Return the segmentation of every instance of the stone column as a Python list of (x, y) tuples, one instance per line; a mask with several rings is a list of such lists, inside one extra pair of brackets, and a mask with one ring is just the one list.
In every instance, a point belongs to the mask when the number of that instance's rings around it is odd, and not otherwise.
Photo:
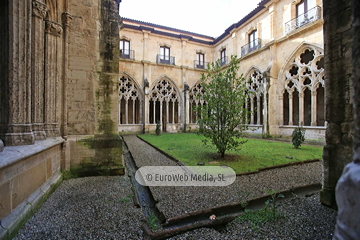
[(335, 186), (342, 173), (344, 166), (352, 160), (352, 147), (353, 139), (350, 125), (351, 127), (353, 120), (353, 109), (352, 105), (351, 92), (353, 88), (352, 75), (352, 57), (351, 53), (352, 39), (352, 33), (351, 0), (338, 1), (334, 0), (323, 0), (324, 16), (324, 31), (325, 53), (324, 57), (325, 63), (325, 67), (326, 107), (326, 119), (327, 123), (326, 134), (326, 144), (323, 151), (323, 181), (321, 193), (321, 202), (326, 205), (336, 208), (335, 197)]
[(299, 93), (299, 123), (296, 123), (300, 126), (304, 126), (304, 93), (305, 92), (301, 91)]
[(44, 109), (45, 109), (44, 116), (44, 128), (47, 136), (52, 137), (59, 136), (60, 132), (58, 124), (58, 111), (59, 113), (58, 104), (59, 97), (58, 94), (59, 76), (60, 70), (58, 65), (59, 61), (58, 57), (61, 52), (60, 36), (62, 35), (63, 30), (61, 25), (55, 22), (50, 21), (46, 21), (45, 28), (45, 85), (45, 92), (44, 94), (45, 98)]
[(315, 90), (311, 92), (311, 126), (317, 126), (317, 91)]
[[(189, 124), (191, 120), (190, 102), (189, 101), (189, 86), (185, 81), (184, 86), (184, 119), (184, 132), (186, 132), (187, 124)], [(174, 101), (173, 106), (175, 105), (175, 102)], [(174, 123), (174, 120), (173, 121)]]
[(257, 120), (256, 124), (259, 125), (260, 125), (261, 117), (261, 95), (260, 93), (257, 97)]
[(0, 74), (1, 78), (0, 83), (1, 90), (0, 99), (0, 137), (6, 146), (32, 144), (34, 143), (34, 135), (32, 131), (31, 112), (31, 105), (32, 101), (31, 92), (31, 52), (32, 48), (31, 43), (32, 13), (32, 0), (5, 0), (2, 4), (0, 17), (3, 34), (1, 34), (0, 41), (1, 48), (0, 53), (2, 58), (7, 60), (0, 63)]
[(250, 124), (254, 124), (254, 104), (255, 106), (254, 102), (254, 98), (253, 95), (250, 101), (251, 101), (251, 117)]
[(292, 125), (294, 125), (294, 121), (293, 118), (294, 120), (293, 115), (294, 117), (293, 112), (293, 92), (291, 93), (289, 93), (289, 123), (290, 127)]
[(69, 28), (72, 18), (72, 17), (69, 12), (65, 12), (62, 14), (63, 28), (64, 32), (63, 33), (63, 61), (62, 59), (63, 64), (62, 87), (62, 104), (61, 102), (62, 107), (61, 112), (62, 112), (61, 125), (61, 134), (64, 139), (67, 140), (67, 135), (68, 129), (67, 122), (67, 93), (68, 71), (68, 58), (69, 53), (68, 49), (69, 35)]
[(44, 19), (46, 18), (49, 8), (41, 1), (36, 0), (32, 2), (33, 11), (32, 12), (32, 25), (33, 23), (32, 32), (32, 57), (32, 100), (32, 126), (34, 135), (36, 140), (42, 140), (46, 138), (46, 134), (44, 130), (44, 65), (44, 42), (45, 24)]

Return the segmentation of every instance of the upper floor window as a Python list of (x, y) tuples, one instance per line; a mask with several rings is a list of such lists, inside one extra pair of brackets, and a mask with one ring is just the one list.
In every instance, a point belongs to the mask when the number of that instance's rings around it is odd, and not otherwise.
[(226, 49), (225, 48), (222, 50), (221, 51), (220, 53), (221, 65), (225, 65), (226, 63)]
[(124, 40), (120, 40), (120, 57), (123, 58), (130, 58), (130, 41)]
[(316, 6), (316, 0), (302, 0), (301, 2), (296, 5), (296, 17), (304, 17), (303, 13), (304, 14)]
[(319, 6), (316, 6), (316, 0), (302, 0), (295, 6), (294, 7), (294, 15), (296, 11), (296, 15), (295, 18), (285, 23), (285, 32), (286, 34), (301, 27), (317, 20), (321, 18), (321, 10)]
[(204, 69), (205, 67), (205, 55), (202, 53), (197, 53), (197, 56), (195, 66), (196, 68), (200, 68)]
[(160, 49), (160, 62), (163, 63), (168, 63), (166, 64), (170, 63), (170, 48), (165, 46), (161, 46)]
[(249, 40), (249, 49), (250, 51), (257, 48), (258, 44), (257, 40), (258, 38), (258, 34), (257, 30), (253, 30), (248, 36)]

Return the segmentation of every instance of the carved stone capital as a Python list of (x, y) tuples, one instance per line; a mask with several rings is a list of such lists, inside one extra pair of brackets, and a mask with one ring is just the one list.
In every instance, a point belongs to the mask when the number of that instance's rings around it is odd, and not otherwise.
[(45, 17), (46, 17), (49, 10), (49, 9), (46, 4), (43, 3), (35, 0), (32, 3), (32, 12), (33, 16), (40, 17), (38, 18), (45, 19)]
[(61, 25), (55, 22), (50, 21), (46, 21), (45, 28), (45, 32), (52, 35), (56, 36), (60, 36), (62, 34), (63, 30)]
[(65, 26), (70, 26), (70, 24), (73, 18), (71, 14), (67, 12), (64, 12), (62, 15), (62, 19), (64, 27)]

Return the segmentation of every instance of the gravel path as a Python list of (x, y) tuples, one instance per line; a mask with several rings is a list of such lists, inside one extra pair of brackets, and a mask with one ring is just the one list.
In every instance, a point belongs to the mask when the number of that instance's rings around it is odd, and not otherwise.
[[(301, 165), (297, 165), (281, 168), (264, 171), (256, 174), (238, 176), (235, 182), (229, 186), (221, 187), (150, 187), (155, 199), (158, 201), (157, 207), (162, 211), (167, 218), (172, 218), (192, 211), (224, 205), (230, 203), (238, 203), (249, 198), (254, 198), (268, 195), (264, 190), (279, 190), (277, 191), (287, 190), (294, 187), (307, 185), (321, 182), (321, 162), (315, 162)], [(159, 166), (167, 164), (171, 164), (175, 165), (175, 163), (159, 152), (135, 136), (125, 136), (124, 139), (128, 146), (133, 156), (137, 166)]]
[(90, 177), (65, 180), (42, 206), (38, 212), (31, 218), (27, 222), (14, 239), (18, 240), (23, 239), (29, 240), (30, 239), (95, 239), (142, 239), (142, 231), (140, 227), (143, 216), (140, 208), (135, 207), (132, 201), (132, 193), (130, 181), (126, 176), (118, 176), (116, 177)]
[(220, 239), (224, 240), (231, 239), (277, 239), (281, 240), (286, 239), (297, 239), (320, 240), (332, 239), (336, 221), (336, 211), (323, 206), (319, 202), (319, 194), (308, 197), (294, 198), (286, 200), (278, 204), (276, 209), (283, 214), (283, 217), (273, 221), (260, 224), (256, 227), (248, 222), (240, 222), (237, 220), (228, 223), (225, 229), (218, 231), (214, 229), (204, 228), (193, 230), (168, 239), (175, 240), (185, 239), (188, 240), (201, 240)]
[[(43, 205), (37, 213), (27, 222), (14, 239), (143, 239), (141, 227), (143, 216), (141, 209), (134, 207), (130, 182), (128, 176), (120, 176), (116, 177), (91, 177), (65, 180)], [(232, 202), (238, 202), (250, 198), (266, 195), (263, 189), (280, 190), (308, 184), (319, 183), (321, 179), (321, 165), (319, 162), (270, 170), (255, 174), (237, 177), (236, 181), (229, 187), (151, 187), (154, 197), (159, 201), (158, 208), (169, 218), (191, 211), (221, 205)], [(230, 223), (221, 231), (205, 228), (193, 230), (171, 238), (172, 239), (310, 239), (332, 239), (336, 218), (336, 212), (319, 204), (319, 193), (309, 197), (297, 197), (285, 200), (278, 204), (277, 209), (285, 216), (275, 221), (261, 224), (256, 228), (250, 223), (236, 220)], [(135, 136), (126, 136), (125, 140), (138, 166), (153, 165), (176, 165), (171, 161)]]

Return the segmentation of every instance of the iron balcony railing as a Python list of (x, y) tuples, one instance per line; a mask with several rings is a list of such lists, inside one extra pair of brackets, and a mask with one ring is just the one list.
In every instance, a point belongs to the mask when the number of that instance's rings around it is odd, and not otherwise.
[(197, 60), (194, 60), (194, 68), (201, 69), (207, 69), (208, 62), (201, 61)]
[(261, 48), (261, 40), (262, 39), (258, 38), (249, 43), (241, 47), (241, 56), (243, 56), (257, 49)]
[(285, 23), (285, 34), (287, 34), (294, 30), (299, 28), (307, 24), (315, 21), (321, 18), (321, 8), (318, 6), (316, 6), (305, 13)]
[(229, 63), (228, 61), (228, 57), (227, 56), (225, 57), (220, 58), (216, 61), (216, 65), (217, 64), (221, 66), (223, 66)]
[(175, 57), (163, 55), (158, 54), (156, 58), (156, 62), (159, 63), (164, 64), (175, 65)]
[(134, 55), (135, 57), (135, 51), (133, 50), (120, 50), (120, 58), (125, 59), (129, 59), (133, 60), (135, 59)]

